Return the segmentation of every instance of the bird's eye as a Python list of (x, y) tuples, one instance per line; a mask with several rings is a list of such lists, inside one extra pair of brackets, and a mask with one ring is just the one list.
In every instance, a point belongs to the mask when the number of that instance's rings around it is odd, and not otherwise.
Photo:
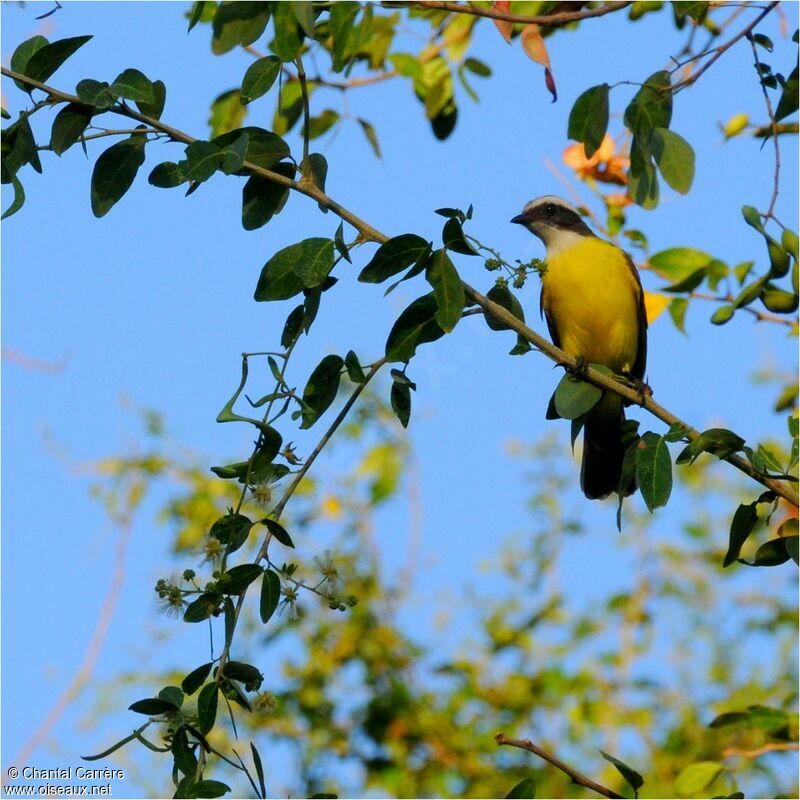
[(551, 217), (553, 216), (556, 210), (556, 205), (549, 203), (545, 206), (544, 211), (546, 216)]

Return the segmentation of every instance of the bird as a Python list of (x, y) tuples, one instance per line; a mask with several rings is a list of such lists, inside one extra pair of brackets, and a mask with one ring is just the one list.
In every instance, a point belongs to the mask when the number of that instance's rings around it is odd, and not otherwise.
[[(588, 226), (575, 207), (559, 196), (546, 195), (526, 203), (522, 212), (511, 219), (512, 223), (522, 225), (542, 241), (546, 249), (541, 285), (540, 312), (545, 318), (553, 344), (584, 364), (599, 364), (644, 386), (647, 352), (647, 319), (641, 280), (630, 256), (616, 245), (597, 236)], [(623, 440), (624, 411), (622, 398), (607, 390), (585, 419), (580, 483), (587, 499), (603, 499), (615, 491), (626, 497), (635, 491), (635, 480), (620, 486), (626, 446)]]

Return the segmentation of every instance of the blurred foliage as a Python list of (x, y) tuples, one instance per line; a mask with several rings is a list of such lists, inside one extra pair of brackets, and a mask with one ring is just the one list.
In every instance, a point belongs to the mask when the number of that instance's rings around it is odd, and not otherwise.
[[(692, 516), (658, 529), (649, 513), (629, 514), (617, 548), (629, 576), (612, 586), (581, 555), (593, 535), (564, 498), (574, 479), (564, 444), (551, 436), (537, 444), (510, 443), (509, 454), (526, 471), (530, 523), (525, 530), (498, 538), (498, 554), (475, 575), (455, 580), (444, 595), (426, 586), (414, 506), (419, 501), (413, 457), (391, 411), (372, 394), (345, 428), (348, 442), (337, 445), (332, 457), (350, 464), (322, 481), (306, 481), (289, 522), (299, 546), (295, 577), (312, 586), (329, 560), (334, 566), (341, 593), (357, 597), (357, 605), (343, 613), (327, 609), (325, 600), (300, 592), (295, 615), (281, 614), (268, 629), (248, 614), (236, 655), (260, 668), (266, 677), (248, 715), (237, 715), (238, 737), (254, 737), (265, 762), (269, 796), (306, 796), (328, 791), (347, 796), (444, 797), (503, 797), (520, 781), (532, 777), (540, 797), (582, 797), (587, 791), (525, 752), (496, 747), (494, 734), (527, 737), (619, 793), (625, 782), (598, 751), (614, 754), (645, 776), (640, 797), (706, 797), (742, 791), (748, 796), (792, 797), (797, 785), (797, 679), (795, 582), (790, 567), (779, 568), (768, 585), (744, 567), (721, 573), (726, 525), (717, 508), (736, 494), (709, 460), (680, 471)], [(183, 448), (170, 445), (158, 424), (148, 455), (103, 462), (97, 491), (110, 509), (128, 510), (150, 490), (160, 498), (157, 520), (168, 526), (181, 565), (202, 543), (220, 484)], [(388, 503), (393, 518), (407, 517), (409, 548), (405, 564), (385, 559), (383, 538), (375, 523)], [(158, 795), (165, 789), (138, 755), (121, 761)], [(183, 673), (122, 675), (122, 684), (179, 684)], [(231, 726), (218, 724), (208, 738), (221, 753), (238, 746)], [(592, 600), (575, 601), (571, 583), (590, 581)], [(247, 787), (221, 764), (214, 774), (245, 793)], [(287, 753), (269, 754), (291, 741), (298, 773), (286, 769)], [(436, 629), (417, 633), (413, 621), (422, 608)], [(312, 560), (315, 548), (331, 552)], [(463, 547), (476, 532), (464, 531)], [(106, 688), (116, 699), (120, 685)]]

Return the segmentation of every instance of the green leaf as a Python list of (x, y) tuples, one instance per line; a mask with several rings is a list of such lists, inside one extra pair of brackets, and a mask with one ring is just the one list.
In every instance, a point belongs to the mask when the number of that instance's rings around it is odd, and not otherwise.
[(603, 390), (570, 374), (565, 374), (559, 383), (553, 396), (556, 411), (561, 418), (568, 419), (577, 419), (590, 411), (599, 401), (603, 394)]
[(166, 87), (162, 80), (157, 80), (151, 83), (154, 98), (152, 102), (140, 101), (136, 101), (136, 105), (141, 113), (156, 120), (160, 119), (164, 109), (166, 98)]
[(293, 542), (289, 534), (281, 524), (275, 520), (269, 518), (261, 519), (261, 522), (269, 531), (272, 536), (279, 542), (285, 546), (290, 548), (294, 548)]
[(707, 268), (713, 260), (712, 256), (702, 251), (685, 247), (677, 247), (661, 251), (649, 257), (649, 263), (658, 274), (676, 284), (684, 280), (699, 270)]
[[(214, 522), (209, 531), (209, 535), (228, 547), (228, 553), (234, 552), (242, 546), (247, 539), (254, 524), (246, 515), (229, 513), (221, 517)], [(243, 462), (243, 473), (247, 474), (248, 462)], [(255, 464), (257, 456), (253, 460)]]
[(303, 407), (301, 429), (306, 429), (312, 426), (334, 401), (338, 392), (341, 376), (341, 371), (344, 365), (343, 359), (337, 355), (329, 355), (324, 357), (311, 374), (303, 392)]
[(128, 68), (118, 75), (109, 88), (110, 93), (115, 96), (142, 103), (151, 105), (155, 104), (157, 99), (156, 92), (152, 82), (140, 71), (132, 68)]
[(93, 214), (98, 218), (102, 217), (121, 199), (131, 186), (141, 165), (144, 161), (145, 137), (141, 134), (134, 134), (127, 139), (116, 143), (102, 153), (98, 158), (93, 170), (91, 181), (91, 203)]
[(210, 673), (214, 662), (207, 662), (186, 675), (182, 682), (181, 687), (186, 695), (192, 695), (201, 687)]
[(455, 218), (449, 218), (444, 226), (442, 235), (444, 246), (451, 251), (467, 255), (478, 255), (477, 251), (469, 244), (464, 235), (461, 222)]
[(192, 788), (193, 796), (199, 798), (215, 798), (220, 797), (231, 791), (231, 787), (224, 783), (216, 780), (205, 779), (193, 784)]
[(252, 757), (253, 759), (256, 772), (259, 783), (260, 795), (261, 798), (266, 798), (267, 794), (262, 760), (258, 751), (252, 741), (250, 743)]
[(738, 725), (749, 720), (750, 716), (747, 712), (726, 712), (714, 718), (708, 727), (714, 729), (734, 725)]
[(265, 301), (287, 299), (299, 293), (305, 288), (313, 288), (324, 281), (333, 265), (333, 240), (321, 238), (311, 238), (278, 251), (263, 267), (254, 295), (255, 301)]
[(415, 234), (402, 234), (391, 239), (380, 246), (370, 261), (357, 277), (359, 281), (369, 283), (380, 283), (418, 261), (428, 253), (430, 245), (426, 240)]
[(506, 795), (507, 800), (523, 800), (527, 798), (536, 798), (536, 782), (531, 778), (525, 778), (513, 787), (510, 792)]
[(337, 251), (348, 263), (353, 263), (347, 246), (344, 240), (343, 222), (340, 222), (335, 233), (334, 240), (334, 245)]
[(159, 698), (149, 698), (134, 702), (129, 706), (129, 710), (150, 716), (156, 716), (161, 714), (174, 712), (179, 710), (179, 706), (170, 700)]
[(418, 346), (423, 343), (434, 341), (444, 335), (445, 331), (440, 327), (435, 318), (438, 307), (433, 293), (429, 293), (413, 301), (401, 314), (393, 326), (389, 334), (386, 345), (386, 356), (389, 361), (408, 361), (415, 353)]
[(796, 65), (785, 82), (782, 94), (775, 111), (775, 121), (777, 122), (795, 113), (798, 109), (798, 93), (799, 89), (798, 72), (798, 68)]
[(313, 140), (323, 135), (328, 131), (339, 121), (340, 117), (339, 113), (332, 109), (324, 109), (319, 116), (311, 117), (309, 121), (309, 139)]
[(207, 141), (198, 140), (187, 145), (185, 151), (186, 159), (179, 164), (187, 180), (202, 182), (208, 179), (220, 168), (222, 160), (222, 151), (218, 146)]
[(626, 109), (624, 115), (624, 124), (638, 137), (643, 137), (645, 141), (649, 141), (653, 129), (657, 127), (664, 128), (669, 128), (672, 114), (672, 92), (664, 91), (670, 84), (670, 74), (665, 70), (661, 70), (650, 76), (636, 94)]
[(197, 768), (197, 759), (189, 746), (186, 728), (182, 725), (173, 735), (171, 749), (173, 756), (175, 767), (182, 773), (187, 776), (194, 776)]
[(246, 71), (241, 84), (240, 95), (242, 104), (247, 104), (266, 94), (276, 81), (281, 69), (281, 60), (274, 56), (266, 56), (255, 61)]
[(243, 591), (262, 574), (262, 568), (257, 564), (242, 564), (233, 567), (226, 572), (219, 581), (219, 589), (226, 594), (239, 594)]
[[(323, 155), (319, 153), (311, 153), (306, 160), (302, 161), (302, 173), (310, 178), (316, 187), (324, 193), (328, 167), (327, 161)], [(324, 213), (329, 213), (327, 208), (323, 203), (318, 203), (320, 210)]]
[(785, 538), (777, 538), (763, 543), (756, 551), (753, 561), (747, 561), (739, 558), (739, 562), (749, 566), (762, 567), (778, 566), (789, 560), (790, 554), (787, 550)]
[(591, 158), (599, 148), (607, 131), (609, 116), (609, 85), (605, 83), (600, 85), (592, 87), (584, 92), (578, 97), (569, 114), (568, 129), (568, 138), (584, 143), (584, 150), (587, 158)]
[(217, 4), (204, 0), (197, 0), (193, 3), (189, 16), (189, 20), (187, 32), (189, 32), (201, 21), (207, 22), (213, 20), (213, 14), (209, 17), (208, 11), (214, 9)]
[[(9, 174), (9, 181), (12, 185), (14, 189), (14, 198), (11, 204), (3, 213), (0, 219), (6, 219), (13, 215), (23, 207), (25, 199), (25, 195), (23, 186), (16, 174)], [(3, 163), (2, 168), (4, 178), (8, 174)]]
[[(224, 149), (232, 144), (243, 134), (248, 134), (248, 144), (246, 154), (246, 161), (263, 168), (271, 169), (290, 154), (289, 146), (281, 137), (270, 131), (253, 126), (247, 126), (240, 128), (236, 128), (213, 138), (211, 142), (221, 149)], [(241, 174), (247, 174), (245, 169)]]
[[(266, 224), (283, 209), (290, 195), (289, 188), (272, 181), (253, 175), (248, 180), (243, 187), (242, 208), (242, 225), (245, 230), (254, 230)], [(272, 169), (288, 178), (294, 178), (295, 170), (294, 165), (287, 163), (279, 163)]]
[(245, 133), (240, 136), (237, 140), (222, 151), (222, 158), (221, 169), (227, 175), (233, 174), (240, 170), (243, 166), (249, 141), (249, 136)]
[(100, 82), (93, 79), (83, 79), (76, 85), (76, 93), (82, 103), (93, 107), (100, 110), (110, 107), (114, 103), (114, 99), (110, 91), (109, 83), (105, 82)]
[(729, 538), (729, 546), (723, 561), (723, 568), (728, 567), (738, 559), (742, 546), (753, 530), (758, 520), (758, 515), (755, 503), (739, 505), (732, 519)]
[(244, 683), (246, 691), (257, 691), (260, 687), (263, 681), (263, 675), (255, 666), (245, 663), (233, 661), (228, 661), (223, 670), (223, 676), (229, 681), (235, 680)]
[(366, 382), (366, 377), (363, 369), (355, 352), (351, 350), (346, 354), (344, 362), (349, 378), (353, 383), (362, 384)]
[(207, 735), (214, 726), (217, 711), (218, 699), (218, 685), (215, 681), (203, 687), (198, 697), (197, 704), (198, 728), (203, 735)]
[(183, 691), (178, 686), (166, 686), (159, 691), (158, 698), (170, 702), (177, 708), (179, 708), (183, 705), (184, 697)]
[(217, 96), (211, 104), (208, 122), (212, 141), (220, 136), (233, 131), (238, 131), (248, 111), (241, 101), (238, 89), (230, 89)]
[(727, 323), (733, 316), (736, 309), (734, 305), (727, 305), (719, 308), (714, 312), (710, 319), (710, 322), (715, 325), (722, 325)]
[(741, 451), (746, 441), (730, 430), (719, 428), (712, 428), (703, 432), (680, 453), (676, 460), (677, 464), (692, 463), (703, 452), (711, 453), (721, 459), (725, 459), (732, 454)]
[(693, 181), (695, 168), (695, 157), (694, 150), (688, 142), (676, 133), (665, 128), (658, 127), (653, 130), (651, 145), (654, 157), (662, 176), (669, 186), (679, 193), (684, 194), (688, 193)]
[(260, 599), (260, 616), (263, 623), (267, 623), (274, 613), (278, 606), (281, 594), (281, 586), (279, 577), (274, 571), (267, 569), (264, 573), (262, 580), (262, 585)]
[(784, 537), (783, 540), (785, 545), (786, 551), (790, 557), (796, 564), (800, 564), (800, 547), (799, 543), (800, 537), (796, 535)]
[(202, 594), (191, 603), (187, 607), (184, 612), (183, 620), (188, 623), (194, 623), (201, 622), (209, 618), (212, 614), (218, 610), (222, 597), (219, 593), (208, 592)]
[(444, 249), (435, 251), (426, 272), (426, 278), (433, 288), (437, 306), (435, 318), (439, 326), (446, 332), (452, 331), (460, 319), (466, 301), (463, 285), (453, 264)]
[[(48, 44), (48, 40), (44, 36), (36, 35), (24, 41), (15, 48), (10, 60), (10, 66), (11, 70), (22, 75), (26, 75), (26, 68), (29, 61), (34, 54)], [(19, 89), (26, 92), (30, 92), (29, 87), (15, 79), (14, 83)]]
[(54, 152), (59, 156), (79, 140), (92, 119), (93, 111), (92, 107), (74, 103), (69, 103), (61, 109), (54, 120), (51, 132), (50, 145)]
[(380, 145), (377, 136), (376, 128), (368, 121), (362, 118), (357, 118), (357, 121), (361, 128), (377, 159), (381, 159), (382, 155)]
[(798, 236), (796, 232), (788, 228), (785, 228), (782, 233), (782, 245), (785, 250), (790, 253), (796, 262), (798, 259)]
[(708, 785), (712, 783), (723, 770), (723, 765), (717, 762), (707, 761), (700, 761), (688, 766), (680, 772), (673, 785), (674, 791), (681, 797), (695, 797), (704, 791)]
[(269, 47), (281, 60), (286, 62), (293, 61), (300, 50), (302, 44), (298, 29), (296, 17), (289, 2), (280, 2), (275, 5), (273, 20), (275, 36)]
[(464, 62), (464, 67), (472, 73), (481, 77), (491, 77), (492, 72), (491, 68), (483, 62), (475, 58), (469, 57)]
[(657, 508), (666, 505), (672, 490), (672, 464), (667, 444), (663, 437), (651, 432), (647, 432), (639, 440), (636, 453), (637, 463), (637, 477), (641, 493), (646, 505), (651, 513)]
[(30, 57), (25, 65), (23, 74), (37, 81), (44, 82), (74, 53), (93, 37), (88, 35), (59, 40), (45, 45), (37, 49)]
[(766, 235), (760, 215), (756, 208), (749, 206), (743, 206), (741, 211), (743, 217), (748, 224), (756, 230), (764, 235)]
[[(500, 285), (496, 285), (491, 288), (487, 294), (488, 299), (506, 309), (522, 322), (525, 321), (524, 311), (520, 302), (507, 286)], [(498, 320), (491, 316), (488, 312), (483, 312), (486, 322), (490, 329), (498, 331), (511, 329), (507, 324)]]
[(281, 347), (288, 348), (295, 340), (299, 335), (302, 329), (304, 314), (304, 309), (303, 305), (299, 305), (292, 310), (287, 318), (281, 337)]
[(681, 333), (686, 334), (685, 325), (685, 317), (689, 302), (687, 298), (675, 298), (669, 303), (668, 310), (675, 326)]
[(628, 196), (638, 205), (645, 209), (653, 209), (658, 205), (660, 192), (655, 167), (652, 162), (651, 152), (643, 145), (640, 136), (634, 136), (631, 143), (630, 154), (630, 168), (628, 178)]
[(299, 25), (307, 36), (314, 37), (315, 19), (313, 3), (302, 0), (291, 0), (289, 4), (296, 19)]
[(249, 45), (256, 41), (264, 32), (270, 16), (270, 4), (257, 2), (224, 2), (217, 6), (212, 23), (213, 35), (211, 49), (214, 54), (219, 55), (227, 52), (239, 45)]
[(638, 790), (642, 787), (644, 780), (641, 775), (626, 764), (613, 756), (601, 750), (600, 752), (604, 759), (613, 764), (634, 791), (635, 797), (638, 797)]
[(748, 708), (749, 719), (752, 727), (774, 734), (787, 726), (791, 719), (788, 713), (780, 709), (776, 709), (761, 705), (750, 705)]
[(403, 427), (407, 429), (411, 411), (411, 390), (409, 385), (395, 381), (392, 385), (390, 395), (391, 405), (392, 409)]

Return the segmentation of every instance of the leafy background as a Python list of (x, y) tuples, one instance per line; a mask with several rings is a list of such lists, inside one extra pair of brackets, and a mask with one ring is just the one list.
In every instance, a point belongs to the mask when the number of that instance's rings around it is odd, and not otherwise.
[[(415, 421), (407, 438), (388, 422), (366, 422), (325, 459), (306, 518), (315, 524), (299, 548), (306, 562), (327, 547), (348, 557), (361, 604), (349, 618), (318, 609), (298, 628), (252, 649), (280, 709), (257, 722), (283, 735), (269, 747), (271, 791), (277, 794), (329, 787), (352, 793), (497, 793), (530, 771), (554, 793), (574, 791), (521, 756), (497, 752), (491, 737), (502, 724), (543, 732), (590, 774), (601, 774), (600, 747), (639, 767), (650, 779), (644, 791), (672, 785), (679, 754), (717, 762), (730, 741), (710, 740), (706, 725), (719, 713), (756, 703), (793, 706), (793, 576), (787, 565), (765, 586), (761, 570), (718, 569), (726, 545), (731, 471), (700, 465), (665, 513), (646, 523), (632, 508), (622, 538), (615, 534), (614, 507), (582, 502), (563, 427), (540, 427), (555, 374), (543, 358), (508, 359), (511, 334), (491, 334), (477, 318), (415, 358)], [(205, 633), (153, 617), (152, 584), (170, 570), (171, 553), (194, 543), (180, 505), (209, 501), (203, 466), (247, 449), (249, 435), (211, 423), (238, 378), (238, 353), (272, 344), (286, 312), (251, 301), (260, 266), (276, 249), (311, 235), (332, 236), (336, 224), (299, 197), (291, 199), (278, 222), (251, 234), (241, 231), (238, 182), (217, 178), (187, 199), (139, 183), (100, 223), (90, 215), (88, 164), (74, 147), (44, 180), (26, 182), (27, 205), (4, 229), (3, 312), (4, 388), (3, 764), (6, 768), (82, 662), (109, 583), (120, 529), (87, 490), (96, 483), (97, 460), (123, 455), (126, 462), (102, 461), (103, 474), (130, 473), (130, 458), (165, 451), (168, 462), (202, 468), (177, 484), (155, 479), (132, 523), (120, 599), (92, 679), (32, 760), (39, 767), (76, 763), (129, 729), (130, 714), (118, 711), (172, 661), (183, 668), (186, 652), (204, 653)], [(478, 87), (481, 103), (461, 102), (458, 126), (446, 144), (435, 142), (406, 82), (396, 81), (350, 93), (350, 114), (374, 121), (384, 159), (377, 161), (357, 122), (320, 141), (330, 165), (329, 192), (383, 230), (437, 236), (441, 220), (428, 213), (439, 206), (476, 206), (471, 231), (510, 257), (540, 255), (537, 243), (507, 222), (531, 196), (564, 191), (543, 160), (561, 164), (569, 108), (587, 84), (587, 67), (608, 83), (650, 75), (684, 42), (666, 21), (653, 13), (632, 25), (619, 14), (547, 41), (561, 100), (552, 106), (538, 67), (505, 45), (489, 23), (476, 28), (474, 50), (495, 73)], [(751, 52), (737, 47), (676, 102), (673, 126), (694, 144), (699, 158), (694, 188), (686, 198), (666, 192), (656, 213), (629, 209), (630, 225), (646, 230), (653, 252), (679, 244), (703, 249), (732, 264), (763, 257), (763, 242), (741, 223), (740, 206), (763, 203), (771, 187), (771, 154), (743, 136), (723, 143), (717, 124), (738, 113), (763, 116), (759, 85), (735, 78), (752, 70)], [(95, 39), (59, 71), (55, 85), (70, 87), (86, 76), (109, 77), (132, 64), (170, 87), (164, 119), (205, 136), (210, 101), (239, 82), (252, 57), (238, 51), (217, 59), (209, 53), (205, 26), (186, 36), (182, 5), (74, 4), (38, 23), (33, 7), (3, 6), (3, 53), (44, 27), (50, 39), (92, 33)], [(796, 359), (783, 330), (739, 317), (720, 329), (707, 326), (707, 309), (690, 308), (685, 338), (663, 317), (651, 329), (648, 378), (658, 400), (702, 428), (723, 424), (753, 441), (785, 436), (785, 419), (769, 413), (778, 385), (755, 374), (796, 372)], [(385, 300), (353, 278), (340, 285), (338, 303), (322, 309), (314, 338), (304, 341), (293, 368), (306, 375), (326, 352), (379, 353), (390, 323), (415, 294), (401, 288)], [(796, 754), (777, 752), (755, 762), (728, 756), (720, 790), (733, 790), (740, 768), (750, 794), (791, 793)], [(332, 637), (381, 641), (368, 610), (380, 621), (384, 647), (346, 662), (324, 659)], [(124, 791), (158, 791), (145, 757), (124, 755), (132, 772)], [(143, 485), (102, 483), (106, 508), (125, 508)], [(408, 770), (411, 737), (402, 724), (443, 748)], [(772, 17), (762, 26), (789, 67), (796, 51)], [(365, 741), (360, 754), (339, 760), (340, 729), (356, 728)], [(779, 215), (797, 219), (796, 190), (793, 184), (780, 197)], [(141, 417), (157, 435), (162, 423), (141, 408), (165, 410), (169, 438), (142, 433)], [(464, 258), (463, 276), (488, 288), (492, 277)], [(270, 127), (272, 107), (265, 102), (250, 109), (253, 123)], [(797, 175), (796, 150), (784, 146), (784, 175)], [(530, 318), (535, 318), (537, 288), (532, 281), (523, 292)], [(338, 726), (319, 712), (328, 697), (335, 703)], [(700, 675), (691, 705), (674, 705)], [(788, 34), (797, 27), (796, 7), (786, 5)], [(284, 743), (291, 725), (303, 755)], [(620, 663), (624, 636), (632, 637), (627, 663)], [(26, 357), (39, 359), (56, 370), (32, 368)], [(535, 683), (515, 686), (522, 671)]]

